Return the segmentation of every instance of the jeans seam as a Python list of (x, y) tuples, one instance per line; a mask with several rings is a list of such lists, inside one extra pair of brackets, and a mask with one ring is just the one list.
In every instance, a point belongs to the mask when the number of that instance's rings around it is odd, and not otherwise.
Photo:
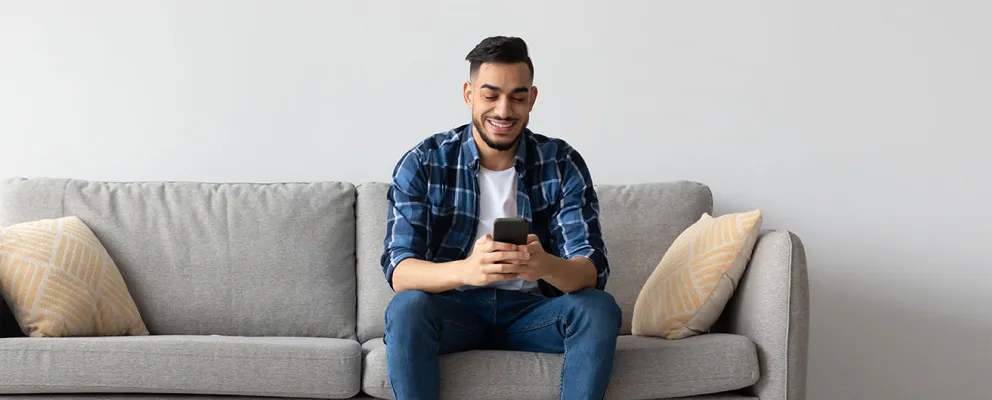
[(493, 320), (492, 322), (494, 325), (497, 324), (498, 309), (498, 305), (497, 292), (494, 288), (492, 291), (492, 308), (491, 312), (493, 316)]
[(561, 372), (559, 383), (559, 399), (563, 399), (563, 390), (565, 371), (567, 363), (568, 351), (568, 341), (569, 333), (568, 335), (567, 321), (566, 323), (566, 334), (563, 340), (563, 354)]
[(521, 333), (535, 330), (546, 327), (559, 322), (563, 321), (563, 317), (558, 316), (540, 323), (530, 325), (511, 331), (504, 332), (508, 335), (511, 334)]
[(480, 330), (476, 327), (470, 327), (453, 320), (444, 319), (440, 319), (442, 323), (450, 324), (461, 328), (476, 331)]

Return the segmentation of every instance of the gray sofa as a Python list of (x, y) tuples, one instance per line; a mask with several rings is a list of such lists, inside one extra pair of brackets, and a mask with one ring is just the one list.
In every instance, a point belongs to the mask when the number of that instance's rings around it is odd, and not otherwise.
[[(263, 184), (156, 182), (103, 182), (46, 178), (11, 178), (0, 183), (0, 226), (39, 219), (76, 215), (90, 226), (117, 263), (152, 337), (22, 338), (8, 312), (1, 323), (8, 337), (0, 338), (0, 398), (126, 398), (218, 398), (264, 396), (291, 398), (391, 398), (382, 339), (384, 311), (392, 295), (379, 264), (386, 219), (386, 183), (323, 182)], [(712, 193), (705, 185), (685, 181), (634, 185), (599, 185), (603, 227), (613, 273), (607, 287), (623, 308), (624, 320), (608, 399), (696, 398), (701, 399), (804, 399), (808, 325), (807, 276), (804, 249), (799, 237), (787, 231), (764, 230), (735, 296), (712, 333), (676, 341), (629, 336), (633, 306), (641, 286), (677, 235), (712, 207)], [(519, 352), (475, 351), (442, 356), (442, 389), (445, 399), (555, 399), (560, 377), (561, 355)]]

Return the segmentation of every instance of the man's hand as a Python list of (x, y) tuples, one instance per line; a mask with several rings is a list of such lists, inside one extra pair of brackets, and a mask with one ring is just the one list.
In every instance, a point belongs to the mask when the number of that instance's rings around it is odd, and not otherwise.
[(518, 262), (519, 266), (517, 270), (520, 278), (530, 281), (536, 281), (540, 279), (548, 280), (551, 276), (555, 265), (555, 261), (561, 261), (545, 252), (537, 235), (531, 234), (527, 238), (527, 242), (522, 251), (528, 254), (528, 259)]
[(475, 286), (484, 286), (494, 282), (516, 279), (521, 269), (520, 263), (528, 260), (527, 246), (518, 246), (508, 243), (496, 242), (487, 234), (476, 241), (472, 253), (462, 264), (460, 271), (460, 279), (463, 284)]

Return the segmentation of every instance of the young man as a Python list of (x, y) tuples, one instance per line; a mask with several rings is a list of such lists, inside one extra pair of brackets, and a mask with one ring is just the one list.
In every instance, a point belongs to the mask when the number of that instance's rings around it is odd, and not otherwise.
[[(464, 102), (472, 111), (472, 123), (430, 137), (406, 153), (396, 166), (388, 193), (389, 208), (385, 247), (381, 260), (387, 281), (396, 293), (386, 311), (385, 337), (389, 378), (396, 399), (436, 399), (439, 392), (439, 354), (477, 349), (564, 353), (561, 392), (562, 399), (603, 399), (609, 381), (622, 314), (613, 297), (603, 290), (610, 273), (601, 233), (598, 198), (583, 158), (565, 142), (531, 132), (526, 126), (539, 91), (532, 85), (534, 70), (525, 42), (519, 38), (493, 37), (483, 40), (465, 57), (470, 63), (470, 81), (463, 85)], [(528, 244), (519, 246), (492, 241), (493, 220), (502, 217), (521, 217), (529, 220)]]

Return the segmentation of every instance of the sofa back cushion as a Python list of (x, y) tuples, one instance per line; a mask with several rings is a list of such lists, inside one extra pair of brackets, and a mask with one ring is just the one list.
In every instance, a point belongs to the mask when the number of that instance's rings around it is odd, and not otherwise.
[(389, 185), (381, 182), (371, 182), (358, 185), (356, 211), (357, 216), (356, 253), (357, 258), (358, 304), (357, 327), (358, 339), (363, 343), (371, 339), (383, 337), (385, 310), (394, 294), (386, 281), (380, 262), (380, 256), (383, 254), (387, 220), (388, 204), (386, 197)]
[[(712, 213), (712, 194), (707, 186), (692, 182), (680, 181), (626, 185), (597, 185), (596, 190), (600, 200), (601, 220), (611, 271), (606, 290), (614, 295), (623, 312), (622, 334), (630, 334), (634, 305), (641, 288), (677, 236), (705, 213)], [(365, 183), (357, 187), (357, 247), (359, 296), (358, 315), (358, 337), (363, 342), (383, 335), (385, 309), (393, 295), (383, 276), (379, 258), (382, 253), (387, 214), (386, 183)]]
[(172, 182), (147, 182), (125, 183), (39, 178), (33, 179), (13, 178), (0, 183), (0, 227), (45, 218), (78, 217), (90, 227), (116, 263), (151, 334), (180, 334), (258, 336), (294, 336), (355, 338), (355, 187), (349, 183), (227, 184)]

